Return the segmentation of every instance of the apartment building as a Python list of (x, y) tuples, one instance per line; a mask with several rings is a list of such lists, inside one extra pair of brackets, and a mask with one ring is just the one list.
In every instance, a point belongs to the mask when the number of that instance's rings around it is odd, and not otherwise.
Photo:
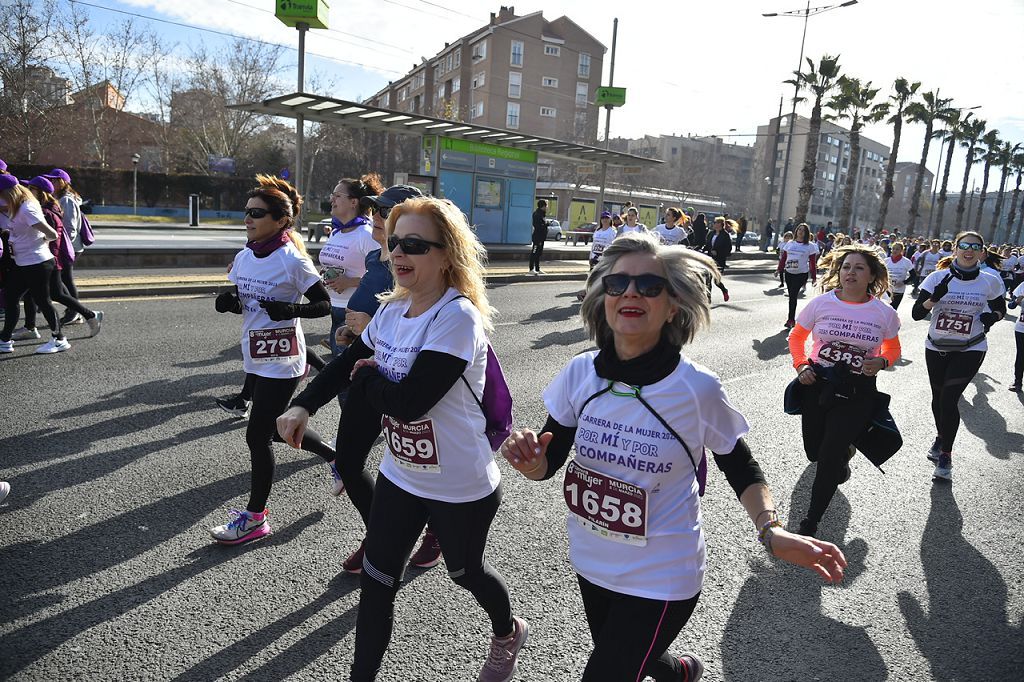
[(723, 138), (714, 136), (647, 135), (642, 138), (626, 140), (626, 151), (644, 157), (661, 159), (666, 163), (656, 171), (662, 179), (661, 186), (689, 193), (718, 197), (725, 206), (725, 211), (738, 216), (743, 214), (752, 215), (755, 211), (753, 191), (755, 147), (727, 142)]
[[(851, 225), (838, 225), (850, 158), (849, 129), (824, 120), (821, 124), (813, 191), (806, 221), (813, 226), (822, 226), (832, 220), (838, 229), (872, 229), (876, 220), (884, 187), (885, 169), (890, 153), (889, 147), (861, 134), (859, 171), (855, 186), (852, 210)], [(789, 131), (789, 114), (758, 127), (755, 148), (755, 189), (757, 213), (763, 216), (767, 202), (767, 192), (774, 168), (773, 192), (769, 216), (777, 220), (780, 214), (783, 222), (789, 217), (795, 216), (810, 125), (809, 118), (796, 115), (788, 173), (784, 169)]]
[(423, 61), (406, 74), (366, 100), (373, 105), (394, 110), (469, 122), (476, 124), (591, 145), (597, 140), (599, 108), (592, 103), (601, 78), (605, 46), (565, 15), (549, 22), (540, 11), (521, 16), (515, 15), (515, 8), (502, 6), (497, 14), (493, 13), (488, 25), (449, 43), (433, 57)]

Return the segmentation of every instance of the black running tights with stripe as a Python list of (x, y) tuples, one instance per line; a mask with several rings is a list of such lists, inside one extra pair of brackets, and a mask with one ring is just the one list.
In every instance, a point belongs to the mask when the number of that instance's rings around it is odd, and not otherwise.
[(787, 288), (788, 302), (788, 316), (787, 320), (795, 320), (798, 296), (801, 289), (807, 282), (810, 273), (795, 273), (785, 272), (784, 277)]
[(51, 272), (56, 268), (52, 259), (38, 264), (26, 266), (15, 266), (5, 275), (5, 320), (3, 329), (0, 333), (0, 340), (9, 341), (19, 320), (20, 299), (27, 294), (33, 298), (48, 324), (55, 338), (63, 338), (59, 320), (51, 301), (49, 284)]
[(1024, 332), (1019, 331), (1015, 331), (1016, 351), (1014, 370), (1014, 384), (1020, 386), (1024, 377)]
[[(246, 441), (250, 451), (251, 463), (251, 491), (246, 509), (251, 512), (258, 513), (263, 511), (269, 497), (274, 477), (275, 461), (272, 442), (284, 442), (277, 433), (276, 420), (286, 409), (301, 378), (270, 378), (248, 374), (247, 381), (251, 378), (253, 388), (252, 403), (246, 433)], [(335, 451), (314, 431), (307, 429), (302, 439), (302, 449), (317, 455), (327, 462), (335, 460)]]
[(868, 426), (875, 408), (876, 394), (874, 377), (860, 377), (857, 393), (848, 398), (836, 397), (827, 400), (823, 407), (821, 399), (822, 392), (829, 390), (826, 383), (819, 379), (815, 384), (802, 387), (801, 415), (803, 443), (808, 460), (817, 463), (807, 515), (807, 519), (816, 524), (820, 521), (844, 477), (850, 457), (849, 447)]
[[(87, 320), (95, 317), (96, 313), (82, 305), (75, 295), (71, 294), (62, 277), (62, 271), (54, 268), (49, 275), (49, 290), (51, 300), (65, 306), (68, 310), (62, 320), (71, 318), (73, 314), (77, 313)], [(32, 329), (36, 328), (36, 306), (30, 297), (25, 297), (25, 327)]]
[(942, 453), (951, 453), (960, 424), (959, 400), (964, 392), (979, 370), (986, 355), (985, 351), (942, 352), (926, 349), (926, 362), (932, 394), (931, 406)]
[[(484, 558), (488, 533), (502, 497), (501, 487), (480, 500), (464, 503), (450, 503), (418, 497), (400, 488), (381, 474), (377, 478), (366, 541), (351, 679), (355, 682), (375, 680), (393, 631), (394, 602), (415, 543), (428, 519), (439, 543), (449, 575), (456, 584), (470, 591), (489, 617), (494, 636), (505, 637), (514, 631), (509, 593), (503, 578)], [(464, 631), (457, 626), (460, 614), (451, 614), (455, 631)], [(432, 633), (423, 633), (422, 638), (429, 638)]]
[(594, 647), (583, 674), (582, 682), (638, 682), (649, 676), (657, 682), (680, 682), (685, 680), (683, 666), (677, 658), (666, 651), (690, 618), (699, 598), (699, 594), (687, 600), (675, 601), (656, 600), (621, 594), (594, 584), (577, 574), (582, 599)]

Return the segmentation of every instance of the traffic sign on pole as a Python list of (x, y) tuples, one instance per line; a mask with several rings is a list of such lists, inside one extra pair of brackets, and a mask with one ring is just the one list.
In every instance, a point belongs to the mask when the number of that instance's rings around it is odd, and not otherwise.
[(596, 98), (595, 103), (599, 106), (616, 107), (625, 105), (626, 95), (626, 88), (620, 87), (603, 86), (596, 89)]

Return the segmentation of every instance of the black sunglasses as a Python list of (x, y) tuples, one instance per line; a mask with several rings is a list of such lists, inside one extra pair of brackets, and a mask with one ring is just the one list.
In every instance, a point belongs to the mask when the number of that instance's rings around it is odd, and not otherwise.
[(416, 237), (409, 237), (401, 238), (394, 235), (388, 237), (388, 245), (389, 251), (394, 251), (397, 247), (401, 246), (403, 253), (407, 255), (422, 255), (427, 253), (431, 247), (444, 248), (444, 245), (439, 243), (421, 239)]
[(631, 281), (635, 283), (636, 290), (641, 296), (650, 298), (657, 297), (668, 285), (668, 281), (664, 278), (653, 274), (631, 275), (619, 273), (604, 276), (601, 280), (605, 294), (611, 296), (621, 296), (626, 292)]
[(380, 215), (382, 219), (387, 220), (391, 211), (395, 207), (382, 207), (372, 203), (371, 208), (372, 213)]
[(265, 217), (271, 212), (267, 209), (256, 207), (246, 208), (244, 212), (244, 216), (250, 216), (255, 219), (259, 219)]

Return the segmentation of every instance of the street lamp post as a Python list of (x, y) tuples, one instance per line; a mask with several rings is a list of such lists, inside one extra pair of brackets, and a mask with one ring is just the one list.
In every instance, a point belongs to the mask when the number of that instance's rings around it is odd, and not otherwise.
[(138, 153), (134, 153), (131, 158), (133, 165), (133, 214), (137, 215), (137, 172), (139, 161), (142, 159)]
[[(806, 6), (803, 10), (794, 10), (782, 12), (762, 13), (763, 17), (804, 17), (804, 22), (797, 73), (801, 71), (803, 62), (808, 20), (810, 16), (817, 15), (838, 8), (850, 6), (857, 4), (858, 0), (848, 0), (840, 4), (812, 8), (808, 0)], [(786, 192), (794, 129), (795, 125), (796, 108), (800, 87), (798, 77), (795, 81), (793, 103), (789, 121), (781, 191), (778, 212), (777, 224), (781, 227)], [(775, 243), (777, 245), (778, 230), (776, 230)]]

